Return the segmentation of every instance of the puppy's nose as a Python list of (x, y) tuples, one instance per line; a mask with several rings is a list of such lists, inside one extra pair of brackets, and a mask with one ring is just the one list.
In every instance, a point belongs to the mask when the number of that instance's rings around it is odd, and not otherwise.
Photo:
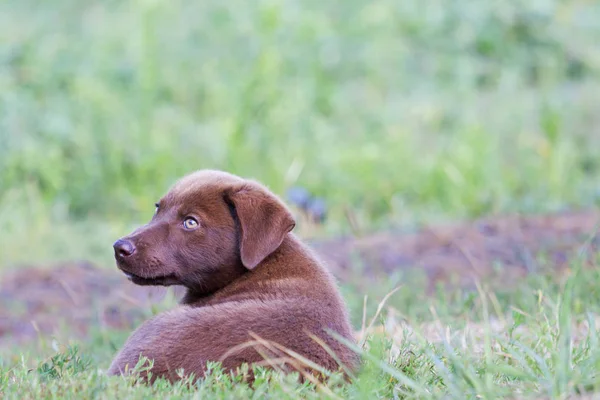
[(133, 243), (127, 240), (123, 239), (118, 239), (113, 245), (113, 247), (115, 251), (115, 255), (122, 257), (126, 257), (130, 256), (134, 253), (136, 249)]

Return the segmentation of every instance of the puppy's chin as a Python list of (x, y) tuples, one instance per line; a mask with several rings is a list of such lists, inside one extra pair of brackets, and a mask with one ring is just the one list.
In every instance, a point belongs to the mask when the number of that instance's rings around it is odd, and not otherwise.
[(130, 273), (130, 272), (123, 271), (126, 276), (129, 280), (135, 284), (142, 286), (166, 286), (179, 285), (180, 283), (175, 274), (153, 277), (144, 277)]
[(164, 286), (179, 285), (181, 284), (175, 273), (173, 273), (162, 275), (158, 275), (150, 276), (138, 274), (131, 272), (134, 268), (129, 265), (121, 260), (117, 260), (117, 266), (124, 274), (129, 280), (135, 284), (143, 286)]

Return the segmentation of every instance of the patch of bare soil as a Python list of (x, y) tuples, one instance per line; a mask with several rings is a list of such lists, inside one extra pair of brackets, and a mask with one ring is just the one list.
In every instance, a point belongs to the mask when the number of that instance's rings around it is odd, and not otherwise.
[(482, 280), (491, 276), (501, 281), (497, 284), (512, 284), (529, 273), (535, 273), (542, 269), (563, 270), (574, 256), (581, 254), (586, 262), (594, 262), (594, 256), (600, 245), (598, 230), (600, 219), (600, 212), (593, 210), (584, 212), (531, 216), (516, 215), (487, 218), (471, 222), (426, 227), (415, 233), (400, 233), (382, 232), (358, 238), (333, 239), (312, 243), (312, 247), (318, 252), (342, 281), (351, 277), (356, 264), (362, 265), (367, 276), (389, 274), (400, 269), (411, 270), (417, 269), (424, 272), (431, 283), (457, 278), (460, 286), (470, 286), (476, 278)]
[[(361, 265), (360, 272), (369, 277), (385, 275), (398, 270), (419, 270), (425, 272), (431, 284), (455, 277), (459, 285), (469, 286), (477, 279), (493, 276), (499, 285), (511, 285), (529, 273), (535, 273), (539, 268), (563, 270), (572, 256), (586, 249), (593, 255), (600, 246), (600, 239), (597, 235), (600, 213), (595, 211), (537, 216), (509, 216), (484, 219), (472, 222), (429, 227), (414, 233), (383, 232), (358, 238), (339, 238), (317, 241), (310, 244), (342, 282), (356, 276), (356, 264)], [(30, 340), (41, 334), (49, 334), (59, 327), (66, 327), (75, 336), (86, 335), (89, 326), (132, 329), (132, 323), (154, 301), (164, 296), (166, 290), (135, 286), (130, 283), (115, 269), (99, 268), (84, 262), (59, 265), (49, 268), (24, 267), (3, 276), (0, 286), (0, 338), (13, 338), (9, 342)], [(588, 256), (587, 262), (595, 262)]]
[(0, 348), (4, 337), (12, 339), (4, 343), (26, 341), (41, 335), (51, 334), (58, 328), (65, 328), (74, 336), (85, 336), (90, 326), (106, 328), (131, 328), (133, 321), (140, 318), (150, 303), (164, 296), (165, 289), (135, 286), (115, 269), (99, 268), (86, 262), (76, 262), (41, 268), (37, 267), (26, 267), (3, 275), (0, 286)]

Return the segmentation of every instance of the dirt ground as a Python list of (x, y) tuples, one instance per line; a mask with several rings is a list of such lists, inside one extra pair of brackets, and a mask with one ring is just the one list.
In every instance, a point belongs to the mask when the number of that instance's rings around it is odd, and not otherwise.
[(585, 254), (587, 262), (594, 262), (591, 258), (600, 246), (600, 237), (598, 233), (600, 214), (598, 210), (532, 216), (511, 215), (488, 218), (468, 222), (426, 227), (417, 232), (409, 233), (382, 232), (359, 238), (336, 239), (312, 243), (312, 247), (324, 258), (338, 278), (343, 280), (351, 276), (356, 267), (356, 263), (363, 266), (363, 273), (368, 276), (389, 274), (398, 270), (418, 270), (425, 273), (430, 283), (452, 281), (461, 286), (471, 286), (476, 279), (493, 278), (498, 285), (511, 284), (527, 274), (550, 268), (562, 271), (575, 254)]
[[(431, 285), (441, 281), (466, 286), (472, 285), (475, 279), (491, 278), (498, 285), (510, 285), (529, 273), (551, 268), (559, 273), (565, 270), (567, 261), (575, 254), (594, 254), (600, 246), (600, 238), (597, 234), (600, 212), (590, 211), (537, 216), (507, 216), (483, 219), (472, 222), (430, 227), (411, 233), (382, 232), (358, 238), (338, 238), (311, 242), (312, 246), (341, 282), (351, 279), (358, 271), (367, 281), (400, 270), (424, 272)], [(67, 327), (74, 336), (85, 335), (89, 326), (130, 329), (133, 323), (151, 304), (165, 296), (165, 289), (141, 287), (131, 284), (114, 268), (100, 268), (85, 262), (74, 262), (49, 267), (23, 267), (2, 276), (0, 290), (0, 342), (25, 342), (43, 334), (50, 334), (60, 327)], [(594, 262), (589, 255), (585, 257), (588, 262)]]

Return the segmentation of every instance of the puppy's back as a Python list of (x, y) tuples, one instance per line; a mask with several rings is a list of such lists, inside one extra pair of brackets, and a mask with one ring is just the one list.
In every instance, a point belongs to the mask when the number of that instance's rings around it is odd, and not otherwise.
[[(309, 299), (289, 298), (275, 298), (269, 301), (255, 300), (235, 301), (200, 307), (183, 306), (152, 318), (135, 331), (122, 351), (118, 354), (109, 371), (114, 374), (119, 373), (123, 365), (135, 366), (141, 353), (154, 361), (152, 371), (154, 376), (163, 376), (173, 381), (178, 379), (177, 369), (182, 368), (186, 374), (192, 373), (199, 378), (205, 374), (207, 361), (220, 361), (225, 370), (234, 370), (244, 363), (263, 365), (284, 369), (302, 369), (307, 366), (303, 361), (308, 360), (327, 370), (334, 371), (343, 368), (356, 369), (359, 357), (326, 332), (330, 330), (346, 338), (351, 334), (340, 318), (333, 318), (330, 310), (320, 304)], [(330, 350), (335, 356), (331, 357)]]

